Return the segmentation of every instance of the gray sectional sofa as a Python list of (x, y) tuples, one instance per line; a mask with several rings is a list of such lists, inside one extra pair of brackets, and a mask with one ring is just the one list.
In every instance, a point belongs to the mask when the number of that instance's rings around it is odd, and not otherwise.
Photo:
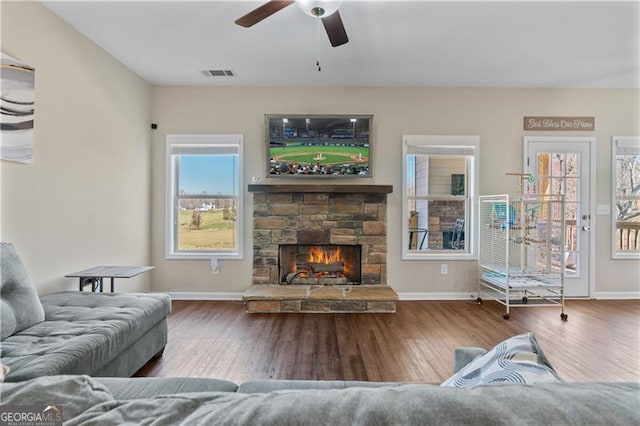
[(1, 321), (0, 362), (10, 368), (5, 381), (22, 381), (47, 375), (82, 374), (97, 376), (130, 377), (153, 357), (160, 355), (167, 341), (167, 317), (171, 309), (171, 301), (168, 295), (158, 294), (63, 292), (43, 296), (39, 298), (30, 281), (26, 268), (12, 244), (2, 242), (0, 246), (0, 317)]
[(8, 407), (24, 405), (47, 407), (58, 404), (66, 425), (110, 425), (133, 424), (178, 425), (418, 425), (555, 425), (640, 425), (640, 386), (636, 383), (570, 383), (504, 384), (482, 385), (471, 388), (443, 387), (435, 385), (360, 382), (267, 380), (246, 382), (238, 385), (229, 381), (201, 378), (96, 378), (75, 375), (71, 376), (48, 376), (23, 382), (0, 384), (1, 403)]

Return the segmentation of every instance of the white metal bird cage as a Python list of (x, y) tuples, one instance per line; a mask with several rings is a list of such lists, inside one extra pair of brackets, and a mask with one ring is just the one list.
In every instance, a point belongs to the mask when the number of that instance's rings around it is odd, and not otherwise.
[(566, 250), (565, 245), (565, 210), (564, 197), (555, 195), (524, 195), (513, 197), (506, 195), (480, 196), (479, 221), (479, 260), (478, 303), (482, 302), (483, 296), (497, 301), (507, 307), (503, 317), (509, 320), (511, 307), (527, 307), (557, 305), (561, 308), (561, 320), (567, 320), (567, 316), (564, 312), (564, 279)]

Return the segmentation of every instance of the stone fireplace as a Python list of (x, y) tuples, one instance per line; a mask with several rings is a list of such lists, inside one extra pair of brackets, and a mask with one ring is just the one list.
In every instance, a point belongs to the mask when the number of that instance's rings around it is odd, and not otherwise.
[[(253, 262), (252, 287), (244, 295), (248, 312), (362, 312), (394, 312), (397, 295), (387, 284), (387, 239), (386, 216), (387, 194), (393, 190), (390, 185), (249, 185), (248, 190), (253, 193)], [(309, 251), (312, 247), (324, 249), (335, 255), (339, 248), (340, 257), (321, 261), (309, 257)], [(311, 273), (298, 273), (298, 268), (312, 269)]]

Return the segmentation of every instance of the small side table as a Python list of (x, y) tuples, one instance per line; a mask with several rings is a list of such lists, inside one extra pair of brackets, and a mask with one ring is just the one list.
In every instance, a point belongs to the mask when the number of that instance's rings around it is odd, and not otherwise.
[(91, 268), (81, 271), (66, 275), (65, 277), (74, 277), (79, 278), (79, 291), (83, 291), (84, 286), (91, 284), (93, 292), (98, 291), (103, 292), (103, 278), (110, 278), (110, 288), (111, 292), (114, 292), (114, 282), (115, 278), (131, 278), (155, 268), (152, 266), (96, 266)]

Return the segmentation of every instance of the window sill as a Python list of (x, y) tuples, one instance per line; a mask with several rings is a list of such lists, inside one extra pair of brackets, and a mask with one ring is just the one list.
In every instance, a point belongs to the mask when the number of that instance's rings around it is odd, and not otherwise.
[(477, 261), (478, 259), (477, 255), (473, 253), (455, 253), (435, 252), (430, 253), (403, 253), (402, 260), (417, 261), (441, 260), (454, 261)]
[(636, 260), (640, 259), (640, 253), (616, 253), (612, 255), (612, 259), (615, 260)]
[(165, 257), (166, 260), (209, 260), (215, 258), (215, 259), (234, 260), (244, 260), (244, 255), (237, 253), (218, 253), (212, 252), (210, 253), (174, 253), (166, 254)]

